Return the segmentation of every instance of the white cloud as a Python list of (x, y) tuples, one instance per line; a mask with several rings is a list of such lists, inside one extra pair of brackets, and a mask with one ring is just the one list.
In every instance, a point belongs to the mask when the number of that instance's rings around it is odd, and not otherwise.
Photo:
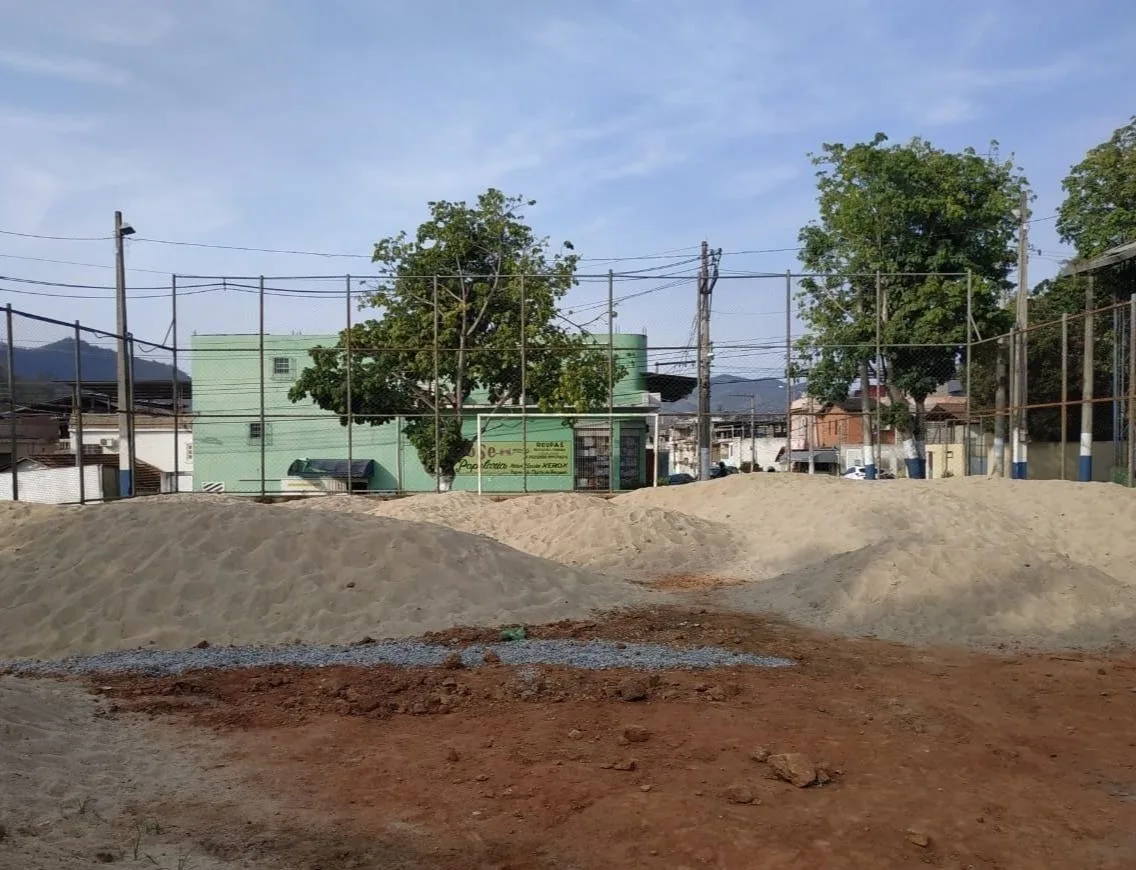
[(0, 66), (17, 73), (69, 80), (86, 84), (110, 85), (117, 86), (128, 84), (132, 77), (124, 70), (95, 61), (75, 57), (0, 49)]

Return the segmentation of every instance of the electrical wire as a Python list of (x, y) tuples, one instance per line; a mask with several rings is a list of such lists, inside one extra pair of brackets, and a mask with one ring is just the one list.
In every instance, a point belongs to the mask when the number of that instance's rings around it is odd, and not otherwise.
[(0, 229), (0, 235), (40, 240), (90, 242), (99, 241), (110, 241), (114, 239), (114, 235), (108, 236), (80, 237), (81, 236), (50, 235), (13, 231)]

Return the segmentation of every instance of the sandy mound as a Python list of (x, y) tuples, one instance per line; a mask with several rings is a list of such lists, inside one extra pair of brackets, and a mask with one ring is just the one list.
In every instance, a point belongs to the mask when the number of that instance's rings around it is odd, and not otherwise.
[(611, 577), (542, 560), (481, 537), (398, 520), (249, 504), (137, 501), (46, 511), (21, 523), (21, 547), (0, 549), (0, 657), (46, 657), (140, 646), (185, 647), (204, 639), (214, 644), (304, 641), (349, 642), (364, 636), (410, 635), (460, 624), (552, 621), (639, 601), (641, 590)]
[(818, 627), (909, 642), (990, 645), (1013, 641), (1035, 646), (1101, 646), (1117, 641), (1136, 642), (1136, 515), (1136, 493), (1113, 485), (971, 480), (866, 482), (783, 474), (743, 476), (706, 484), (631, 493), (616, 500), (622, 504), (678, 506), (696, 516), (722, 518), (749, 535), (752, 549), (747, 578), (758, 581), (722, 592), (726, 605), (773, 612)]
[(433, 523), (491, 537), (518, 550), (558, 562), (638, 578), (712, 569), (728, 571), (731, 563), (746, 547), (746, 539), (727, 525), (677, 511), (633, 503), (624, 504), (585, 494), (551, 494), (520, 497), (497, 502), (465, 492), (440, 495), (426, 495), (381, 503), (370, 512), (374, 515)]

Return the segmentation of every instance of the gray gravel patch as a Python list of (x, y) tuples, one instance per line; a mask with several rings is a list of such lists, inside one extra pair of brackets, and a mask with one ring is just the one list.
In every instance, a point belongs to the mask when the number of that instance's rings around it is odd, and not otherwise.
[(140, 649), (73, 657), (50, 661), (28, 660), (0, 661), (0, 668), (27, 675), (70, 675), (129, 672), (158, 676), (173, 675), (199, 669), (250, 668), (277, 665), (307, 667), (390, 665), (401, 667), (439, 666), (449, 656), (458, 651), (466, 667), (482, 667), (484, 654), (491, 649), (507, 665), (548, 665), (589, 670), (626, 669), (649, 670), (674, 669), (705, 669), (736, 666), (775, 668), (795, 665), (791, 659), (735, 652), (714, 646), (682, 649), (653, 644), (619, 643), (599, 640), (583, 641), (530, 639), (497, 644), (481, 644), (459, 647), (408, 640), (391, 640), (358, 645), (222, 646), (181, 650)]

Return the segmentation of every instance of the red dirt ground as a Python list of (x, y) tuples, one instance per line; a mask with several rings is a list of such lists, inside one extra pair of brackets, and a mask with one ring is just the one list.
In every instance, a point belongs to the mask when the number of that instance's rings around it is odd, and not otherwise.
[[(253, 789), (272, 796), (294, 830), (268, 847), (239, 814), (217, 813), (198, 834), (207, 851), (232, 855), (271, 852), (289, 868), (663, 868), (1030, 868), (1136, 868), (1136, 661), (1130, 656), (985, 654), (910, 649), (877, 641), (828, 638), (754, 617), (666, 608), (617, 616), (600, 623), (565, 623), (529, 631), (531, 635), (662, 641), (678, 645), (711, 644), (794, 657), (800, 666), (781, 670), (738, 669), (644, 675), (504, 667), (400, 671), (392, 668), (199, 672), (177, 678), (99, 677), (96, 684), (122, 709), (148, 711), (172, 724), (212, 731), (216, 752)], [(751, 757), (760, 746), (774, 753), (801, 752), (832, 775), (828, 784), (797, 789)], [(496, 636), (476, 630), (431, 636), (455, 646)], [(620, 701), (618, 689), (627, 678), (645, 683), (645, 700)], [(625, 726), (645, 728), (646, 740), (627, 742)], [(732, 803), (730, 793), (748, 790), (754, 803)]]

